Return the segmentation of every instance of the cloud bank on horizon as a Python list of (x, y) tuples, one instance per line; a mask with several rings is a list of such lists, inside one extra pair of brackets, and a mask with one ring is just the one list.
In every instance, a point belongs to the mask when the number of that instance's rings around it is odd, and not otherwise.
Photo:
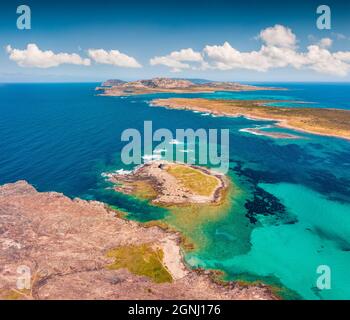
[(89, 66), (91, 63), (90, 59), (87, 58), (83, 59), (79, 55), (75, 53), (71, 54), (65, 53), (59, 53), (55, 54), (52, 50), (43, 51), (35, 44), (28, 44), (26, 49), (22, 50), (14, 49), (9, 45), (6, 46), (6, 50), (9, 55), (10, 60), (14, 61), (21, 67), (30, 67), (45, 68), (56, 67), (62, 64), (69, 64)]
[[(190, 68), (203, 70), (208, 69), (226, 70), (243, 69), (264, 72), (274, 68), (292, 67), (296, 69), (306, 68), (321, 73), (339, 76), (345, 76), (349, 73), (350, 67), (350, 51), (329, 52), (332, 42), (330, 38), (323, 38), (319, 43), (307, 46), (307, 52), (300, 52), (297, 45), (298, 41), (296, 36), (291, 29), (281, 25), (276, 25), (261, 31), (258, 37), (263, 43), (259, 51), (242, 52), (233, 47), (227, 41), (222, 45), (206, 45), (201, 52), (195, 52), (191, 49), (183, 49), (177, 52), (173, 52), (166, 56), (152, 58), (150, 62), (153, 65), (164, 65), (172, 68), (172, 71), (176, 72)], [(190, 55), (197, 55), (202, 58), (195, 60), (200, 63), (195, 65), (182, 62), (187, 61)], [(179, 54), (186, 51), (188, 54)]]
[[(307, 69), (320, 73), (344, 77), (348, 75), (350, 70), (350, 51), (341, 51), (331, 52), (332, 38), (323, 38), (317, 43), (308, 46), (305, 52), (299, 51), (297, 37), (290, 28), (282, 25), (276, 25), (261, 31), (257, 37), (262, 43), (260, 49), (256, 51), (243, 52), (231, 46), (229, 42), (219, 45), (207, 45), (200, 51), (196, 51), (191, 48), (180, 49), (163, 56), (155, 56), (149, 60), (150, 66), (166, 66), (173, 72), (180, 72), (188, 70), (232, 70), (236, 69), (249, 70), (260, 72), (266, 72), (272, 69), (290, 67), (298, 70)], [(87, 54), (89, 58), (83, 58), (75, 53), (55, 53), (51, 50), (43, 51), (35, 44), (28, 44), (25, 50), (14, 49), (9, 45), (5, 48), (9, 55), (9, 59), (15, 62), (21, 67), (51, 68), (64, 64), (91, 66), (93, 61), (97, 64), (106, 64), (118, 67), (131, 68), (141, 68), (142, 66), (136, 59), (123, 53), (118, 50), (88, 49)]]

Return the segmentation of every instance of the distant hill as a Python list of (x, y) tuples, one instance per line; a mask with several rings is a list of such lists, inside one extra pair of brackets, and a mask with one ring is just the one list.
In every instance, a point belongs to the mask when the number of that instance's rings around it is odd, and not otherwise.
[(178, 80), (187, 80), (195, 84), (201, 84), (214, 83), (215, 81), (210, 80), (206, 79), (194, 78), (173, 78), (171, 79)]
[(108, 80), (102, 83), (102, 86), (106, 87), (109, 86), (118, 86), (126, 83), (127, 82), (122, 80), (116, 79), (111, 79), (109, 80)]
[(137, 80), (128, 82), (117, 79), (112, 79), (107, 81), (102, 84), (102, 87), (97, 87), (96, 90), (98, 90), (100, 95), (118, 96), (133, 95), (159, 93), (206, 93), (218, 91), (240, 91), (263, 90), (270, 90), (273, 88), (266, 88), (247, 85), (231, 82), (224, 82), (212, 81), (204, 79), (183, 79), (175, 78), (157, 77), (159, 78)]
[(163, 78), (152, 78), (154, 79), (145, 80), (141, 80), (130, 82), (128, 82), (128, 86), (140, 87), (153, 88), (184, 88), (189, 87), (194, 85), (194, 83), (188, 80), (181, 79)]
[(154, 79), (144, 80), (140, 80), (132, 81), (128, 82), (123, 80), (117, 79), (110, 79), (102, 83), (101, 86), (105, 87), (114, 86), (118, 86), (126, 84), (130, 84), (137, 85), (137, 84), (146, 86), (147, 87), (153, 87), (153, 88), (157, 87), (161, 88), (162, 87), (166, 88), (170, 86), (173, 87), (194, 85), (195, 84), (202, 84), (215, 83), (215, 81), (210, 80), (206, 79), (194, 78), (171, 78), (159, 77)]

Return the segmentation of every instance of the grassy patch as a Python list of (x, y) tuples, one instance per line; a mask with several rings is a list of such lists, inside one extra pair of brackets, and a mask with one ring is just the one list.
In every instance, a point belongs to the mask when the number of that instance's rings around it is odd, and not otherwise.
[(114, 270), (124, 268), (128, 269), (132, 273), (138, 275), (146, 276), (150, 278), (157, 283), (172, 282), (172, 277), (171, 275), (163, 264), (163, 251), (160, 249), (155, 249), (149, 244), (137, 245), (119, 247), (108, 252), (107, 256), (115, 259), (114, 263), (108, 266), (108, 268)]
[(10, 289), (12, 290), (7, 290), (0, 292), (0, 301), (1, 299), (6, 300), (21, 300), (26, 296), (30, 295), (30, 290), (24, 289), (20, 290), (16, 290)]
[(157, 193), (156, 191), (150, 183), (146, 181), (141, 180), (139, 181), (134, 181), (129, 183), (129, 184), (133, 189), (132, 195), (133, 193), (133, 195), (142, 199), (152, 200), (156, 198), (158, 194)]
[(218, 186), (218, 180), (214, 177), (204, 173), (199, 170), (186, 166), (175, 164), (176, 165), (171, 165), (166, 168), (167, 172), (173, 176), (186, 188), (190, 190), (195, 194), (203, 196), (210, 196), (215, 190)]

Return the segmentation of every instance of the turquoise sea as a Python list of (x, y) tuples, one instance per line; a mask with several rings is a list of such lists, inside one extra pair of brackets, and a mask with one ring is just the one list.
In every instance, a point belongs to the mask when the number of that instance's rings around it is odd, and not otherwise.
[[(237, 279), (249, 281), (259, 280), (283, 288), (281, 295), (286, 298), (319, 299), (350, 299), (350, 141), (296, 132), (291, 130), (275, 128), (271, 121), (254, 121), (243, 118), (212, 117), (192, 112), (149, 107), (149, 101), (154, 98), (175, 96), (171, 94), (149, 95), (130, 97), (106, 97), (96, 96), (95, 83), (66, 84), (0, 84), (0, 184), (26, 179), (40, 191), (59, 191), (70, 197), (78, 197), (103, 201), (124, 211), (130, 219), (141, 221), (163, 220), (171, 224), (200, 245), (194, 250), (185, 252), (186, 261), (190, 267), (201, 267), (223, 271), (226, 279)], [(111, 191), (101, 174), (112, 170), (132, 168), (121, 164), (120, 152), (124, 144), (120, 140), (121, 132), (128, 127), (142, 130), (144, 120), (152, 120), (154, 129), (166, 128), (174, 132), (179, 128), (230, 128), (230, 169), (228, 174), (239, 190), (230, 195), (230, 203), (220, 212), (212, 213), (204, 212), (195, 218), (192, 213), (185, 210), (175, 213), (163, 208), (153, 206), (146, 201)], [(286, 106), (350, 109), (350, 84), (286, 83), (266, 84), (286, 88), (288, 91), (261, 91), (236, 93), (220, 92), (212, 94), (178, 95), (231, 99), (281, 99)], [(319, 275), (316, 271), (319, 265), (328, 265), (331, 271), (331, 289), (319, 290), (316, 285)], [(275, 139), (246, 132), (247, 128), (284, 132), (298, 135), (300, 139)]]

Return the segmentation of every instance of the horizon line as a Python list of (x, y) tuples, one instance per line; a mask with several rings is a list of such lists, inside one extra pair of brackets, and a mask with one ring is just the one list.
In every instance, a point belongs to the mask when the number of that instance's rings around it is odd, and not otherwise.
[[(264, 81), (244, 80), (220, 80), (202, 79), (204, 80), (216, 82), (227, 82), (250, 83), (326, 83), (334, 83), (350, 84), (350, 80), (344, 81), (334, 81), (330, 80), (326, 81), (320, 80), (309, 80), (299, 81), (289, 80), (291, 81), (285, 80), (268, 80)], [(0, 81), (0, 85), (7, 84), (46, 84), (73, 83), (102, 83), (106, 81), (115, 79), (124, 81), (129, 82), (140, 80), (145, 80), (152, 79), (158, 77), (153, 77), (151, 78), (138, 79), (130, 80), (124, 80), (121, 78), (110, 78), (100, 81), (96, 80), (88, 81)], [(200, 79), (202, 78), (180, 78), (186, 80), (196, 79)], [(160, 77), (165, 78), (173, 79), (175, 78), (169, 77)]]

